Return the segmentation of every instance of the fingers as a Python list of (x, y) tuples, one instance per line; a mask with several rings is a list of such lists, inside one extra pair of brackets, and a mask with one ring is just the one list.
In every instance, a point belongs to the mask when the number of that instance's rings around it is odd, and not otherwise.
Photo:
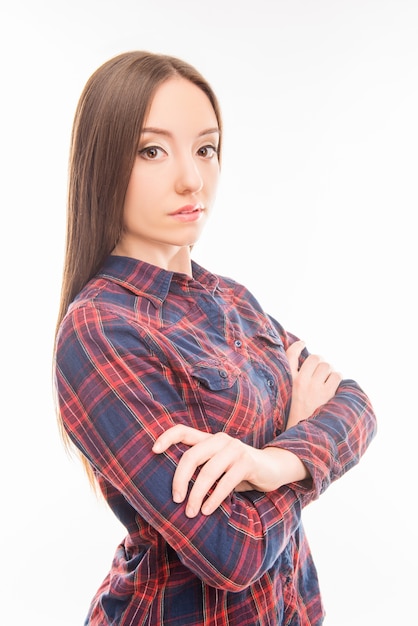
[(306, 357), (301, 366), (299, 366), (300, 362), (300, 356), (306, 345), (304, 341), (299, 340), (291, 344), (287, 350), (286, 353), (290, 366), (293, 378), (302, 378), (307, 379), (315, 376), (322, 382), (326, 382), (332, 373), (331, 383), (335, 383), (338, 377), (337, 387), (342, 378), (341, 374), (334, 372), (332, 366), (319, 355), (315, 354), (310, 354)]
[(305, 347), (305, 342), (300, 340), (293, 342), (286, 351), (286, 353), (290, 366), (293, 378), (299, 370), (299, 361), (301, 353)]
[[(242, 478), (245, 471), (245, 468), (242, 463), (238, 463), (231, 466), (220, 478), (213, 492), (203, 504), (201, 510), (204, 515), (209, 515), (219, 507), (231, 493), (235, 490), (237, 485), (243, 485)], [(196, 486), (196, 483), (193, 488), (193, 490)], [(198, 478), (200, 478), (201, 471)]]
[[(153, 450), (158, 453), (163, 452), (171, 445), (179, 442), (192, 446), (183, 453), (173, 477), (172, 491), (174, 503), (182, 503), (187, 496), (187, 503), (185, 512), (188, 517), (195, 517), (199, 511), (206, 515), (210, 514), (227, 498), (237, 485), (242, 483), (249, 466), (244, 460), (246, 445), (224, 433), (208, 434), (183, 425), (178, 425), (169, 429), (159, 437), (154, 445)], [(189, 484), (198, 468), (200, 468), (189, 494)], [(207, 498), (212, 488), (212, 494)]]
[(335, 394), (342, 379), (341, 374), (335, 372), (332, 366), (320, 356), (315, 354), (309, 354), (304, 360), (297, 372), (292, 372), (293, 380), (292, 398), (287, 423), (287, 429), (310, 417), (321, 406), (330, 400)]
[(341, 373), (340, 372), (332, 371), (328, 377), (325, 383), (327, 387), (329, 392), (333, 395), (335, 394), (337, 390), (339, 385), (343, 379), (343, 377)]
[[(187, 494), (189, 483), (196, 469), (202, 465), (213, 455), (216, 450), (216, 442), (213, 441), (214, 437), (210, 434), (184, 425), (179, 424), (170, 428), (157, 438), (152, 449), (154, 453), (161, 454), (174, 444), (183, 443), (191, 447), (182, 455), (173, 477), (172, 489), (173, 501), (177, 503), (183, 502)], [(203, 498), (207, 491), (202, 496), (201, 492), (202, 488), (200, 483), (195, 491), (191, 503), (189, 498), (186, 514), (190, 517), (194, 517), (200, 508)], [(215, 477), (209, 486), (211, 486), (216, 479)]]
[(306, 365), (307, 365), (307, 369), (311, 371), (310, 375), (317, 378), (319, 383), (325, 383), (332, 371), (330, 364), (322, 359), (319, 355), (312, 355), (313, 358), (308, 357)]
[[(178, 503), (183, 502), (187, 494), (189, 484), (197, 468), (202, 467), (197, 477), (188, 499), (189, 507), (188, 514), (196, 514), (204, 497), (212, 486), (225, 470), (225, 460), (219, 453), (223, 450), (224, 445), (219, 432), (218, 436), (214, 435), (201, 441), (190, 448), (182, 455), (173, 477), (173, 500)], [(213, 462), (213, 458), (216, 458), (216, 463)]]
[[(224, 433), (216, 433), (210, 438), (194, 446), (184, 453), (175, 472), (173, 480), (173, 499), (177, 502), (183, 501), (187, 494), (188, 486), (193, 475), (198, 467), (201, 467), (188, 496), (186, 511), (187, 517), (194, 517), (201, 510), (203, 514), (208, 515), (214, 511), (230, 494), (243, 478), (247, 468), (241, 461), (243, 450), (245, 444), (232, 438)], [(214, 488), (213, 492), (205, 502), (205, 499), (209, 492)]]
[(170, 428), (157, 438), (152, 448), (153, 452), (158, 454), (164, 452), (172, 445), (179, 443), (183, 443), (192, 446), (211, 436), (210, 434), (181, 424), (179, 424)]
[(334, 371), (332, 366), (319, 355), (311, 354), (304, 361), (298, 373), (298, 378), (307, 380), (311, 379), (315, 380), (319, 383), (325, 383)]
[[(209, 515), (233, 492), (238, 485), (242, 485), (252, 467), (249, 451), (251, 449), (246, 444), (223, 433), (214, 435), (218, 448), (215, 453), (201, 469), (190, 492), (186, 511), (186, 515), (195, 514), (201, 509), (203, 514)], [(205, 502), (204, 499), (214, 486), (213, 491)]]

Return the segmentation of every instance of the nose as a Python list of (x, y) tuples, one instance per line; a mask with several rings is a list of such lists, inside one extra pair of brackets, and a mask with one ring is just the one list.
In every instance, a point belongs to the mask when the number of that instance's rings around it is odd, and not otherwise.
[(203, 186), (203, 178), (196, 161), (193, 155), (183, 155), (178, 157), (176, 177), (176, 192), (182, 194), (199, 192)]

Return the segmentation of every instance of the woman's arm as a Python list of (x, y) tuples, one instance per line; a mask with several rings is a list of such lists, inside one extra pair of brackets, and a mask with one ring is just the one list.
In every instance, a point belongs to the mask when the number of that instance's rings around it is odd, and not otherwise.
[(182, 456), (174, 473), (172, 487), (172, 496), (174, 501), (180, 503), (186, 501), (186, 515), (193, 518), (200, 512), (206, 515), (211, 514), (234, 490), (240, 492), (255, 490), (262, 492), (274, 491), (286, 484), (310, 478), (308, 470), (295, 454), (278, 448), (257, 449), (223, 432), (211, 434), (183, 425), (175, 425), (160, 436), (153, 447), (153, 451), (159, 455), (171, 447), (180, 443), (189, 446)]
[[(357, 383), (352, 380), (344, 379), (340, 384), (334, 397), (315, 411), (310, 418), (300, 421), (267, 444), (296, 454), (307, 468), (312, 479), (313, 490), (302, 495), (304, 506), (323, 493), (331, 483), (337, 480), (358, 463), (376, 434), (376, 418), (369, 399)], [(298, 489), (297, 485), (291, 483), (292, 488)]]
[[(309, 356), (300, 368), (304, 380), (298, 385), (295, 398), (309, 388), (312, 393), (310, 401), (298, 397), (294, 405), (293, 422), (285, 432), (260, 450), (254, 448), (224, 433), (210, 434), (184, 426), (174, 426), (161, 435), (152, 449), (159, 454), (179, 442), (190, 446), (180, 460), (173, 477), (173, 499), (178, 502), (183, 502), (187, 496), (186, 514), (192, 518), (200, 511), (207, 515), (213, 512), (233, 490), (244, 491), (251, 489), (267, 492), (272, 492), (287, 484), (302, 494), (304, 505), (316, 498), (334, 481), (338, 479), (359, 461), (375, 434), (376, 425), (375, 416), (366, 396), (354, 381), (343, 381), (342, 387), (327, 400), (325, 399), (335, 385), (339, 386), (340, 374), (335, 374), (332, 386), (322, 379), (322, 373), (314, 383), (310, 373), (315, 372)], [(307, 485), (294, 484), (309, 478), (313, 489), (307, 489)], [(198, 473), (188, 494), (189, 482)]]
[(60, 409), (65, 427), (71, 439), (92, 465), (125, 499), (138, 514), (143, 531), (150, 541), (166, 540), (186, 566), (209, 585), (232, 591), (243, 589), (259, 578), (272, 566), (300, 524), (301, 500), (295, 492), (286, 486), (267, 495), (259, 492), (231, 493), (209, 517), (200, 512), (194, 517), (186, 516), (186, 502), (176, 503), (171, 496), (173, 475), (188, 446), (184, 444), (172, 445), (164, 453), (156, 454), (152, 449), (158, 437), (176, 423), (187, 425), (191, 423), (190, 409), (173, 383), (172, 373), (146, 345), (146, 336), (142, 341), (138, 334), (138, 329), (130, 327), (125, 320), (105, 311), (100, 312), (92, 305), (73, 309), (62, 326), (56, 352), (56, 381)]
[[(177, 502), (183, 502), (187, 496), (186, 514), (193, 518), (200, 510), (206, 515), (211, 514), (233, 490), (244, 491), (254, 489), (265, 492), (274, 491), (283, 485), (308, 479), (310, 475), (306, 466), (293, 452), (275, 447), (267, 447), (260, 450), (246, 444), (222, 432), (213, 435), (182, 425), (178, 425), (171, 428), (160, 436), (153, 448), (154, 452), (161, 453), (174, 444), (183, 443), (190, 447), (183, 455), (173, 476), (173, 499)], [(293, 381), (292, 403), (288, 423), (289, 427), (308, 417), (319, 407), (333, 397), (342, 378), (330, 365), (317, 355), (310, 355), (301, 362), (301, 353), (305, 346), (304, 342), (296, 341), (288, 349), (286, 353), (289, 360)], [(198, 469), (198, 473), (189, 494), (189, 483)], [(212, 487), (214, 491), (207, 497)]]
[[(292, 405), (287, 429), (266, 445), (291, 452), (297, 456), (306, 467), (312, 479), (312, 489), (306, 491), (304, 483), (293, 483), (289, 485), (300, 494), (304, 506), (324, 492), (326, 488), (358, 463), (376, 434), (377, 428), (376, 417), (370, 400), (358, 383), (350, 379), (343, 379), (338, 386), (336, 393), (325, 403), (318, 406), (308, 418), (297, 415), (296, 405)], [(271, 321), (282, 338), (288, 355), (294, 344), (299, 342), (297, 337), (285, 331), (277, 321), (270, 317)], [(296, 365), (301, 366), (310, 358), (309, 352), (304, 348)]]

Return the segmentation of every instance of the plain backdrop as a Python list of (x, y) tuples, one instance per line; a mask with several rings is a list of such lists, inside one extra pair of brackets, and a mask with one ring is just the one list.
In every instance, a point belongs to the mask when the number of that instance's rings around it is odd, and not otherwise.
[(2, 304), (1, 308), (2, 384), (1, 452), (2, 474), (0, 621), (3, 625), (81, 626), (91, 598), (107, 571), (115, 548), (125, 533), (103, 503), (94, 498), (78, 461), (68, 458), (59, 439), (52, 398), (51, 357), (62, 270), (69, 137), (76, 103), (88, 76), (107, 59), (126, 50), (143, 49), (180, 56), (195, 65), (211, 82), (221, 101), (225, 125), (223, 170), (216, 208), (193, 256), (200, 264), (245, 283), (273, 316), (348, 377), (355, 378), (370, 395), (379, 420), (379, 433), (360, 464), (304, 511), (304, 521), (318, 569), (327, 613), (326, 626), (418, 625), (415, 603), (417, 546), (415, 522), (417, 413), (417, 301), (418, 43), (418, 3), (414, 0), (213, 0), (206, 2), (187, 0), (48, 0), (0, 1), (1, 88)]

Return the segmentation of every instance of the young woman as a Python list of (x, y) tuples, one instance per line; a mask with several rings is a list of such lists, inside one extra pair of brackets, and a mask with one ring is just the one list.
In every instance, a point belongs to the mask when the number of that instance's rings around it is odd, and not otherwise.
[(193, 67), (173, 57), (133, 51), (109, 60), (91, 76), (81, 96), (74, 120), (70, 165), (67, 244), (55, 358), (57, 400), (63, 436), (76, 446), (112, 510), (128, 531), (116, 552), (110, 570), (92, 601), (85, 623), (96, 626), (303, 625), (322, 625), (324, 615), (315, 568), (301, 522), (302, 509), (358, 462), (375, 434), (376, 422), (369, 400), (356, 383), (343, 378), (265, 312), (245, 286), (209, 272), (192, 260), (191, 252), (202, 231), (214, 202), (220, 167), (222, 127), (218, 103), (210, 86)]

